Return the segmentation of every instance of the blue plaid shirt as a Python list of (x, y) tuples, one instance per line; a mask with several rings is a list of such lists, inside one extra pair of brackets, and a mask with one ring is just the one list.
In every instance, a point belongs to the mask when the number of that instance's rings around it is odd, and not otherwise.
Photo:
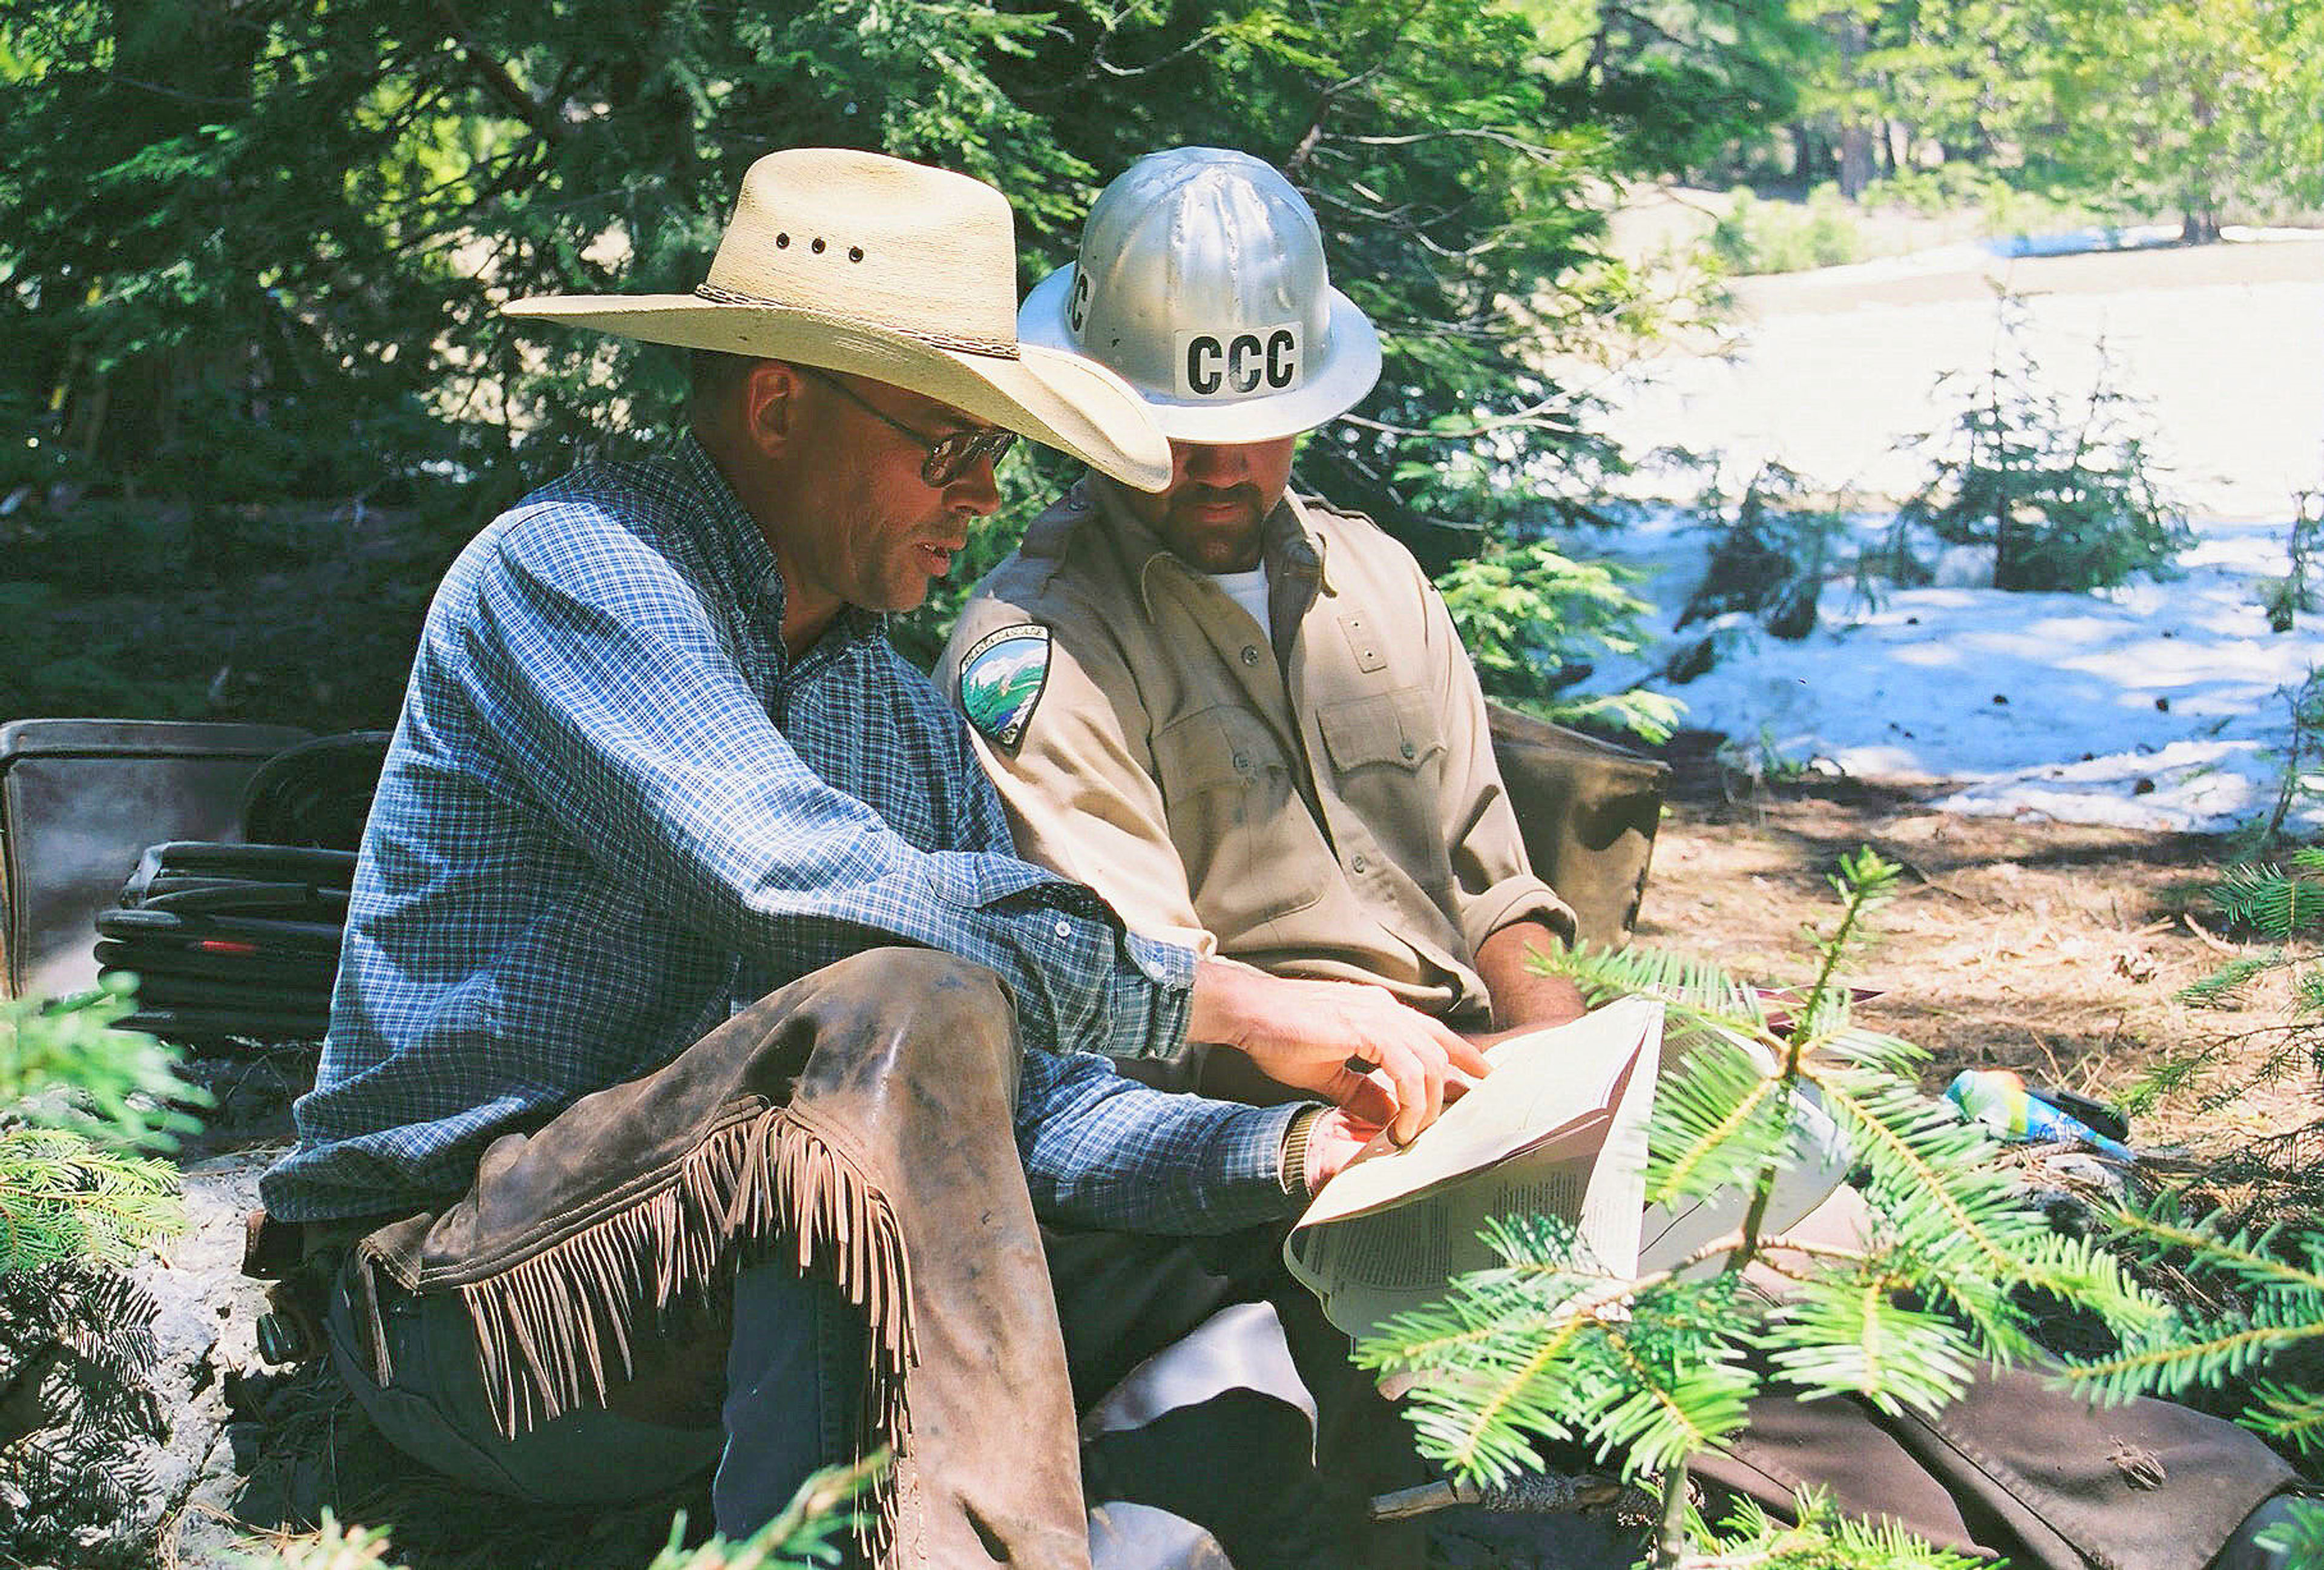
[(535, 1126), (583, 1094), (645, 1075), (762, 994), (853, 952), (894, 942), (936, 947), (994, 969), (1014, 995), (1026, 1051), (1015, 1129), (1038, 1209), (1066, 1223), (1157, 1232), (1216, 1232), (1285, 1214), (1278, 1153), (1292, 1107), (1250, 1108), (1152, 1091), (1119, 1075), (1109, 1058), (1170, 1051), (1183, 1039), (1194, 960), (1186, 951), (1131, 935), (1091, 891), (1014, 859), (1005, 817), (953, 711), (886, 641), (878, 618), (851, 611), (795, 662), (779, 642), (782, 589), (771, 549), (703, 450), (689, 438), (663, 459), (583, 468), (530, 495), (472, 541), (438, 589), (364, 841), (318, 1082), (294, 1109), (300, 1143), (263, 1178), (269, 1211), (295, 1221), (364, 1215), (444, 1202), (466, 1190), (484, 1146), (502, 1132)]

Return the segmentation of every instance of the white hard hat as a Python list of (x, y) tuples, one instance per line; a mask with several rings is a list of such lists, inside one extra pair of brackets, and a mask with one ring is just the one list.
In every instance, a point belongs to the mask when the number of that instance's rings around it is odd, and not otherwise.
[(1028, 294), (1018, 316), (1019, 340), (1082, 353), (1130, 383), (1170, 439), (1222, 445), (1265, 440), (1308, 430), (1348, 411), (1371, 389), (1381, 369), (1378, 336), (1360, 309), (1329, 283), (1318, 225), (1307, 204), (1277, 170), (1247, 153), (1209, 147), (1185, 147), (1144, 156), (1104, 189), (1088, 215), (1077, 263), (1051, 274)]

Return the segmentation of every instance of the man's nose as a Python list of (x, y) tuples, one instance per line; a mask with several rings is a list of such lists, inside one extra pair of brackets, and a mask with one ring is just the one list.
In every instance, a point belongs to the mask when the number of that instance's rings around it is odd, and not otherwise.
[(989, 516), (997, 511), (1001, 501), (993, 457), (981, 454), (945, 487), (945, 502), (952, 510), (977, 516)]

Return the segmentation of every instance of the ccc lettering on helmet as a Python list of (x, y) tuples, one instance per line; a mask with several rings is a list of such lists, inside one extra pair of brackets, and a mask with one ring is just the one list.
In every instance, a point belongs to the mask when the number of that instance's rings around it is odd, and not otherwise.
[(1300, 384), (1303, 343), (1298, 322), (1244, 330), (1183, 331), (1175, 334), (1176, 392), (1180, 397), (1200, 399), (1233, 399), (1288, 390)]
[(1093, 287), (1090, 276), (1086, 270), (1076, 264), (1071, 290), (1068, 315), (1068, 328), (1077, 337), (1085, 327), (1093, 295)]

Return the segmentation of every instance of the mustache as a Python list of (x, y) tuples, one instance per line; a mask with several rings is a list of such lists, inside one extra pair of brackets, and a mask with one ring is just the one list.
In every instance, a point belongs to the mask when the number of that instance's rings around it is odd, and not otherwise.
[(1225, 487), (1195, 485), (1180, 493), (1173, 503), (1177, 510), (1191, 512), (1196, 508), (1237, 502), (1250, 511), (1259, 510), (1260, 495), (1256, 485), (1244, 482)]

